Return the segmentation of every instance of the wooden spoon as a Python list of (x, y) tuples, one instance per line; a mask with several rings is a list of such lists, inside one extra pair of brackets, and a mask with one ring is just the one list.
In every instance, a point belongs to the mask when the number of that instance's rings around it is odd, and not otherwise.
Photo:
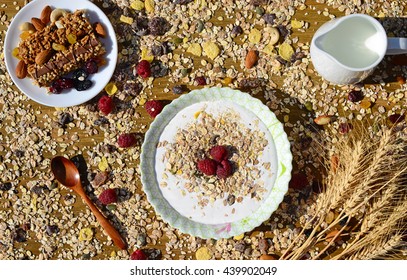
[(57, 180), (63, 185), (71, 189), (77, 193), (83, 200), (88, 206), (96, 217), (101, 226), (103, 227), (106, 232), (112, 239), (115, 245), (121, 249), (126, 249), (127, 246), (120, 234), (102, 214), (98, 209), (92, 202), (85, 193), (82, 186), (78, 169), (72, 161), (66, 158), (61, 156), (57, 156), (51, 160), (51, 170)]

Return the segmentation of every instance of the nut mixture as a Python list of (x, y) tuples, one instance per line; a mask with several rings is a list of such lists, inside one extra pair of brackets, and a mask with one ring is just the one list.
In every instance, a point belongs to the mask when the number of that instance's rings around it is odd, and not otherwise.
[[(158, 148), (165, 148), (163, 161), (165, 165), (165, 171), (162, 176), (161, 188), (167, 186), (167, 178), (172, 174), (183, 179), (180, 183), (184, 196), (186, 191), (190, 193), (196, 193), (198, 200), (198, 204), (202, 207), (219, 199), (224, 199), (224, 205), (233, 206), (235, 202), (240, 203), (247, 197), (258, 200), (262, 200), (263, 194), (267, 192), (263, 182), (257, 180), (261, 175), (261, 167), (270, 167), (270, 162), (260, 162), (258, 156), (262, 154), (268, 143), (264, 133), (259, 130), (256, 123), (252, 129), (242, 124), (241, 115), (228, 108), (218, 116), (200, 110), (196, 120), (183, 128), (178, 128), (174, 138), (174, 142), (169, 143), (165, 141), (159, 143)], [(220, 179), (204, 175), (197, 170), (196, 162), (206, 157), (207, 151), (214, 145), (228, 146), (232, 152), (230, 159), (234, 164), (236, 169), (232, 176), (224, 179)]]
[[(14, 87), (4, 65), (0, 64), (0, 230), (0, 259), (129, 259), (133, 250), (142, 249), (150, 258), (173, 259), (191, 259), (201, 257), (215, 259), (264, 259), (281, 256), (299, 233), (305, 220), (310, 219), (308, 207), (315, 200), (321, 171), (317, 148), (327, 142), (332, 142), (347, 135), (338, 132), (341, 124), (362, 121), (387, 120), (390, 115), (406, 116), (407, 85), (404, 81), (407, 73), (405, 56), (390, 56), (385, 58), (373, 75), (365, 83), (351, 86), (334, 86), (321, 79), (313, 69), (309, 56), (309, 45), (312, 35), (323, 22), (335, 17), (357, 12), (369, 14), (378, 18), (388, 33), (400, 37), (407, 37), (405, 26), (405, 1), (291, 0), (284, 1), (238, 0), (213, 1), (207, 0), (184, 1), (156, 0), (135, 1), (129, 0), (93, 0), (106, 13), (115, 28), (119, 45), (119, 58), (115, 74), (111, 81), (116, 87), (110, 87), (100, 95), (108, 94), (113, 100), (115, 106), (108, 116), (98, 111), (97, 98), (84, 105), (61, 109), (44, 107), (29, 100)], [(157, 217), (141, 189), (139, 164), (140, 144), (124, 149), (116, 145), (119, 134), (133, 132), (141, 139), (152, 119), (145, 112), (143, 106), (150, 99), (174, 99), (181, 94), (206, 85), (211, 86), (227, 86), (249, 92), (263, 101), (283, 123), (290, 140), (293, 154), (293, 179), (289, 191), (277, 210), (259, 228), (234, 238), (217, 240), (205, 240), (180, 233)], [(84, 179), (85, 190), (91, 199), (97, 203), (97, 198), (105, 189), (118, 188), (118, 200), (116, 204), (98, 206), (125, 238), (129, 246), (129, 250), (118, 250), (104, 234), (91, 213), (75, 195), (55, 181), (49, 169), (50, 159), (57, 154), (75, 159), (87, 173)], [(4, 53), (5, 32), (13, 16), (27, 1), (0, 3), (0, 54)], [(145, 79), (135, 73), (134, 68), (142, 59), (151, 63), (151, 75)], [(257, 61), (250, 69), (245, 67), (245, 58), (250, 50), (256, 51)], [(313, 121), (320, 116), (330, 116), (327, 124), (319, 125)], [(405, 119), (399, 122), (390, 125), (401, 131), (406, 131)], [(350, 100), (348, 96), (351, 91), (360, 91), (360, 98)], [(94, 177), (101, 172), (107, 172), (103, 183)], [(336, 244), (338, 250), (347, 243), (342, 240)], [(310, 256), (318, 255), (318, 248), (309, 252)]]

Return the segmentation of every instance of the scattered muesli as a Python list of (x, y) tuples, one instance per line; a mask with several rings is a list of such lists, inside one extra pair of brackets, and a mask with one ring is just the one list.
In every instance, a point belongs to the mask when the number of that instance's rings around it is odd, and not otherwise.
[[(318, 171), (321, 167), (314, 148), (347, 135), (338, 133), (341, 124), (353, 123), (360, 120), (374, 120), (391, 117), (396, 128), (405, 131), (407, 86), (399, 77), (407, 77), (405, 56), (387, 57), (366, 83), (352, 86), (333, 86), (322, 80), (314, 71), (309, 56), (309, 44), (312, 34), (325, 20), (356, 12), (369, 14), (378, 18), (387, 31), (398, 37), (407, 37), (404, 14), (406, 7), (404, 1), (319, 0), (259, 1), (227, 0), (221, 1), (181, 0), (151, 1), (109, 0), (93, 1), (105, 11), (115, 28), (120, 49), (116, 71), (112, 79), (118, 89), (110, 96), (116, 108), (99, 112), (97, 102), (100, 97), (84, 105), (61, 109), (47, 108), (30, 101), (13, 86), (4, 64), (0, 64), (0, 195), (0, 259), (130, 259), (132, 251), (115, 251), (112, 241), (101, 237), (94, 218), (88, 210), (80, 208), (78, 199), (64, 188), (59, 187), (49, 171), (50, 158), (56, 155), (72, 156), (89, 174), (109, 171), (109, 179), (100, 187), (84, 184), (85, 189), (93, 201), (107, 188), (118, 188), (118, 202), (104, 213), (125, 236), (127, 243), (145, 259), (147, 254), (165, 259), (190, 259), (199, 257), (218, 259), (269, 259), (281, 256), (301, 231), (301, 225), (311, 217), (306, 214), (319, 186)], [(187, 91), (174, 90), (174, 94), (169, 94), (175, 85), (184, 85), (188, 90), (207, 85), (240, 88), (263, 100), (283, 123), (292, 145), (294, 172), (307, 179), (304, 184), (291, 188), (278, 209), (261, 227), (236, 239), (206, 240), (183, 234), (169, 226), (155, 215), (140, 187), (139, 160), (141, 146), (137, 145), (124, 149), (116, 148), (118, 136), (124, 133), (145, 133), (151, 120), (144, 112), (143, 106), (149, 99), (172, 99)], [(144, 79), (136, 74), (135, 67), (141, 60), (158, 61), (169, 70), (164, 77), (149, 77)], [(21, 2), (0, 4), (0, 53), (4, 53), (4, 34), (15, 12), (20, 9)], [(205, 42), (212, 42), (220, 49), (215, 59), (187, 51), (192, 44), (202, 46)], [(245, 55), (250, 48), (259, 51), (257, 66), (245, 69)], [(315, 118), (322, 115), (335, 116), (335, 120), (322, 126), (333, 133), (327, 133), (313, 123)], [(251, 42), (248, 36), (253, 29), (260, 30), (262, 37)], [(293, 47), (282, 58), (279, 53), (281, 44)], [(34, 24), (30, 23), (22, 27), (25, 31), (36, 30)], [(348, 97), (351, 91), (359, 91), (362, 97)], [(26, 76), (29, 70), (21, 66), (20, 77)], [(309, 257), (317, 255), (318, 247), (309, 252)], [(233, 204), (237, 198), (231, 196), (226, 203)], [(345, 240), (340, 240), (335, 246), (346, 246)], [(69, 118), (60, 119), (62, 113), (69, 113)], [(159, 248), (162, 254), (152, 251), (147, 248)], [(35, 20), (36, 27), (41, 30), (41, 23)], [(101, 119), (101, 114), (108, 111), (108, 115)], [(301, 235), (297, 241), (305, 240), (305, 236)]]

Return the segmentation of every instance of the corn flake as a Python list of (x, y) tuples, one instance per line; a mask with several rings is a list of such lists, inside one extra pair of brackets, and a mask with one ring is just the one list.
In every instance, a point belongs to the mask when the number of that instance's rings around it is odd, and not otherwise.
[(133, 1), (130, 6), (132, 8), (138, 11), (143, 10), (145, 7), (145, 5), (143, 1), (137, 0), (135, 1)]
[(201, 44), (195, 43), (193, 43), (188, 47), (187, 52), (188, 52), (196, 56), (200, 57), (202, 54), (202, 49), (200, 45)]
[(141, 51), (141, 58), (139, 59), (144, 60), (146, 60), (151, 63), (154, 59), (154, 56), (150, 54), (148, 49), (144, 48), (142, 48)]
[(260, 42), (261, 38), (261, 33), (258, 29), (254, 28), (250, 31), (249, 36), (249, 42), (250, 42), (255, 44)]
[(195, 255), (197, 260), (210, 260), (212, 256), (212, 254), (209, 249), (205, 247), (202, 247), (197, 250)]
[(304, 25), (304, 21), (292, 20), (291, 21), (291, 27), (295, 29), (299, 29), (303, 27)]
[(284, 43), (279, 46), (279, 50), (278, 52), (281, 57), (285, 60), (287, 61), (291, 60), (292, 55), (294, 54), (294, 50), (292, 46), (287, 43)]
[(98, 168), (102, 171), (107, 171), (105, 170), (109, 167), (106, 157), (102, 157), (100, 163), (99, 161)]
[(219, 55), (220, 51), (220, 50), (217, 44), (212, 42), (205, 42), (203, 45), (203, 49), (205, 53), (209, 58), (213, 60), (214, 59)]
[(238, 241), (243, 239), (244, 237), (244, 233), (233, 237), (233, 239), (237, 240)]
[(120, 16), (120, 21), (124, 23), (130, 24), (130, 26), (133, 22), (135, 20), (131, 17), (128, 17), (123, 15)]
[(274, 45), (270, 43), (264, 47), (263, 52), (269, 55), (272, 55), (274, 50)]
[(93, 236), (93, 232), (91, 228), (82, 228), (79, 233), (79, 241), (86, 241), (84, 240), (88, 241), (92, 240)]
[(154, 0), (145, 0), (145, 8), (148, 13), (153, 13), (155, 9), (155, 4)]
[(115, 83), (111, 82), (107, 84), (104, 89), (105, 89), (106, 93), (109, 95), (114, 95), (117, 91), (118, 89)]

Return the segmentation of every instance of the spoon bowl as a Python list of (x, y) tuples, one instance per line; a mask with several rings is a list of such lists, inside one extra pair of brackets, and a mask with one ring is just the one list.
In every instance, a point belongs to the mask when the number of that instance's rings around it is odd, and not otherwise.
[(106, 232), (112, 239), (115, 245), (122, 249), (126, 249), (127, 246), (120, 234), (104, 216), (94, 204), (88, 197), (83, 189), (80, 178), (80, 174), (77, 168), (74, 163), (70, 160), (66, 158), (61, 156), (56, 156), (51, 161), (51, 170), (57, 180), (63, 185), (71, 189), (77, 193), (83, 200), (88, 206)]

